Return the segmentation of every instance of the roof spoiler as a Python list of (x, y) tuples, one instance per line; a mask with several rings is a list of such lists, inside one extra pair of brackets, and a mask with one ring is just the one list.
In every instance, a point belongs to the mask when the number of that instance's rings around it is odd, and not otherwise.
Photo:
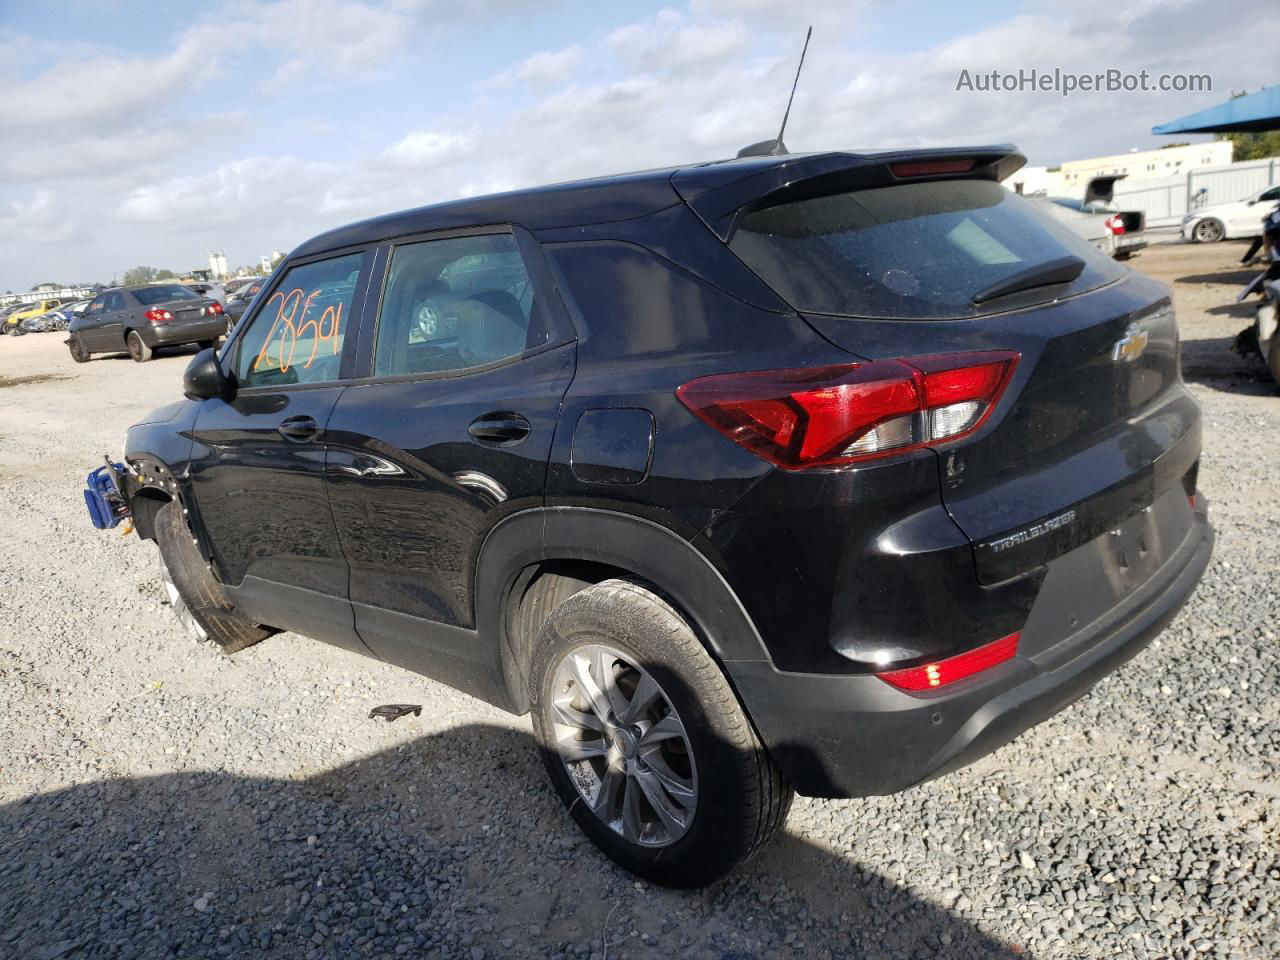
[(1001, 182), (1022, 167), (1027, 160), (1013, 145), (1005, 145), (866, 153), (838, 152), (784, 157), (762, 168), (757, 160), (749, 166), (735, 167), (732, 161), (724, 166), (725, 179), (708, 184), (707, 167), (688, 172), (677, 171), (670, 181), (681, 197), (722, 241), (728, 242), (743, 215), (774, 204), (848, 190), (891, 185), (908, 181), (950, 179), (980, 179)]

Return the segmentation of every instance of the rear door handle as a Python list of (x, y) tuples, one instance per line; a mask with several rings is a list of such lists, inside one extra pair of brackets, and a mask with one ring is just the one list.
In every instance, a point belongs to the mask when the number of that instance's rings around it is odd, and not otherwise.
[(487, 414), (470, 423), (469, 432), (472, 437), (482, 442), (502, 444), (519, 442), (530, 434), (530, 423), (519, 415), (511, 413), (501, 413), (499, 414)]
[(304, 442), (312, 440), (319, 433), (319, 426), (316, 420), (309, 416), (297, 416), (285, 420), (277, 428), (279, 433), (287, 439), (298, 442)]

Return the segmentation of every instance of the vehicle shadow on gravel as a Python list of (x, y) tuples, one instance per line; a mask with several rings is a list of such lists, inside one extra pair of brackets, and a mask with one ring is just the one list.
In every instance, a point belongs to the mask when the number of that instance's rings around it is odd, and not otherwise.
[(29, 958), (266, 956), (289, 958), (391, 956), (488, 957), (766, 957), (806, 947), (806, 955), (882, 960), (907, 957), (1027, 958), (1027, 951), (1004, 944), (875, 870), (785, 833), (746, 867), (702, 892), (666, 890), (641, 883), (606, 860), (579, 833), (547, 785), (531, 736), (520, 729), (467, 725), (417, 739), (312, 777), (283, 780), (197, 772), (98, 781), (0, 806), (0, 955)]
[(1183, 379), (1224, 392), (1255, 396), (1270, 396), (1276, 392), (1276, 387), (1259, 357), (1241, 355), (1233, 350), (1236, 337), (1232, 336), (1197, 339), (1185, 339), (1181, 342)]

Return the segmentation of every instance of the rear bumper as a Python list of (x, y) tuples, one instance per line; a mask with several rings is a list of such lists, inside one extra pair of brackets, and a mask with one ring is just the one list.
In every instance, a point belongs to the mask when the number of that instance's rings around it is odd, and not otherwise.
[(227, 327), (226, 320), (220, 316), (197, 322), (152, 326), (140, 328), (140, 333), (147, 344), (152, 347), (163, 345), (187, 344), (203, 340), (213, 340), (225, 335)]
[(725, 665), (755, 725), (774, 758), (797, 791), (808, 796), (851, 797), (893, 793), (971, 763), (1082, 697), (1096, 682), (1142, 650), (1170, 622), (1195, 589), (1212, 554), (1214, 535), (1202, 498), (1188, 535), (1155, 575), (1113, 610), (1096, 629), (1088, 628), (1034, 659), (1021, 656), (936, 694), (910, 695), (870, 675), (846, 676), (786, 673), (763, 661), (731, 661)]

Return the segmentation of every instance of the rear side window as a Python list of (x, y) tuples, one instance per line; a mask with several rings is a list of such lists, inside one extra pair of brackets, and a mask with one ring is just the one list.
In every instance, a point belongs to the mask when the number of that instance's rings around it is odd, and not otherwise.
[(270, 297), (261, 305), (238, 344), (236, 371), (241, 386), (273, 386), (338, 380), (342, 348), (363, 256), (357, 253), (292, 267), (286, 272)]
[(374, 376), (396, 376), (453, 371), (483, 366), (516, 356), (547, 341), (547, 326), (541, 322), (531, 282), (512, 234), (497, 234), (448, 238), (401, 245), (395, 248), (378, 321), (374, 363)]
[(1033, 204), (996, 183), (985, 181), (934, 181), (839, 193), (772, 206), (746, 214), (730, 242), (731, 249), (795, 308), (815, 313), (897, 319), (938, 319), (970, 316), (1005, 308), (1000, 300), (974, 305), (973, 295), (1006, 279), (1048, 261), (1072, 255), (1085, 261), (1085, 269), (1069, 288), (1072, 294), (1096, 287), (1119, 276), (1123, 269), (1087, 242), (1036, 209)]

